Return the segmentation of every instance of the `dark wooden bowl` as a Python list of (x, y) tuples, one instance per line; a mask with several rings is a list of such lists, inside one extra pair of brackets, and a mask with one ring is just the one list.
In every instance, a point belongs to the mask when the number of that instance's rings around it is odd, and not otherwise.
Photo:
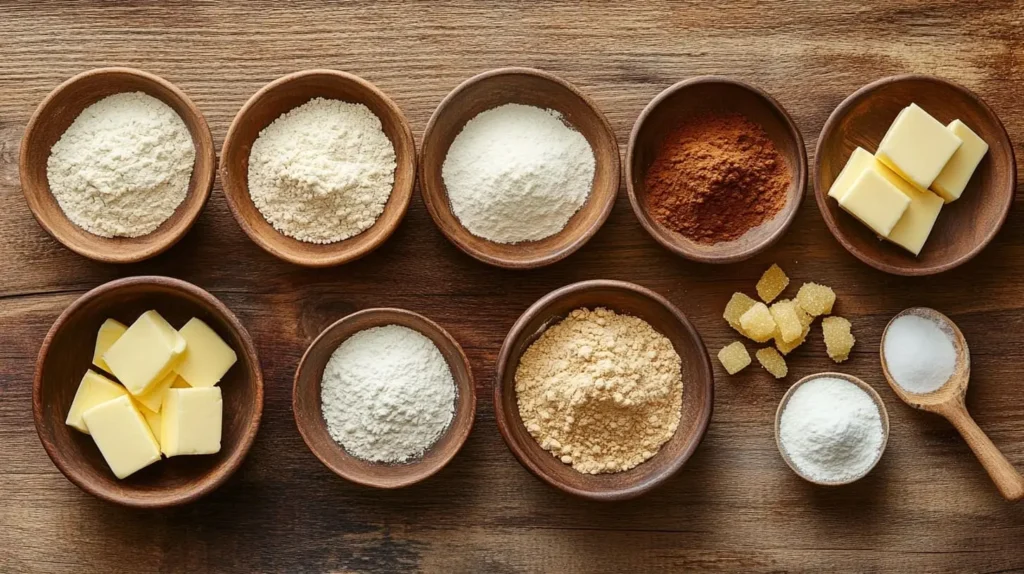
[[(216, 159), (211, 133), (203, 114), (183, 92), (171, 83), (155, 75), (136, 69), (116, 67), (93, 69), (74, 76), (57, 87), (40, 103), (30, 120), (21, 143), (19, 165), (22, 190), (31, 211), (42, 228), (69, 249), (91, 259), (111, 263), (132, 263), (156, 256), (171, 247), (188, 232), (208, 200), (214, 178)], [(106, 97), (117, 93), (141, 91), (166, 103), (181, 117), (190, 132), (195, 150), (195, 162), (186, 197), (170, 218), (149, 234), (134, 238), (123, 237), (108, 238), (95, 235), (77, 226), (66, 216), (50, 191), (47, 175), (47, 162), (53, 146), (85, 108)]]
[[(324, 267), (342, 264), (358, 259), (376, 249), (392, 235), (405, 215), (412, 195), (416, 172), (416, 150), (413, 135), (402, 111), (388, 96), (371, 83), (355, 75), (334, 70), (314, 69), (289, 74), (268, 84), (255, 93), (241, 108), (232, 122), (223, 144), (219, 170), (223, 189), (233, 216), (246, 234), (264, 250), (286, 261), (309, 267)], [(248, 188), (248, 170), (251, 148), (259, 133), (281, 115), (317, 97), (364, 104), (380, 119), (384, 131), (394, 147), (397, 163), (393, 189), (382, 213), (371, 227), (348, 239), (328, 244), (307, 243), (282, 234), (265, 219), (252, 201)]]
[[(841, 486), (855, 482), (870, 473), (882, 458), (887, 445), (890, 429), (888, 414), (884, 403), (879, 395), (869, 384), (858, 378), (847, 374), (835, 372), (823, 372), (804, 377), (794, 384), (784, 395), (777, 409), (774, 428), (776, 444), (783, 459), (786, 463), (798, 476), (811, 483), (822, 486)], [(862, 474), (843, 481), (829, 482), (817, 480), (803, 474), (793, 462), (788, 453), (783, 446), (780, 437), (780, 427), (782, 415), (793, 394), (801, 385), (819, 378), (834, 378), (844, 380), (855, 384), (867, 393), (878, 408), (882, 422), (883, 436), (882, 444), (877, 457), (868, 469)]]
[[(167, 277), (141, 276), (111, 281), (90, 291), (71, 304), (59, 317), (47, 334), (37, 360), (33, 390), (33, 412), (36, 428), (43, 446), (58, 469), (81, 489), (102, 499), (126, 506), (145, 508), (167, 507), (191, 502), (216, 489), (238, 468), (251, 446), (259, 427), (263, 404), (263, 386), (262, 373), (255, 347), (249, 334), (232, 312), (208, 292), (187, 282)], [(214, 455), (174, 457), (162, 460), (120, 481), (113, 475), (91, 438), (64, 424), (80, 379), (90, 367), (97, 330), (105, 319), (113, 318), (130, 325), (141, 313), (154, 308), (175, 327), (180, 327), (192, 317), (200, 318), (213, 328), (236, 353), (238, 358), (219, 385), (222, 389), (224, 406), (221, 452)]]
[[(713, 372), (707, 351), (698, 332), (683, 314), (666, 299), (654, 292), (631, 283), (608, 280), (593, 280), (572, 284), (553, 291), (536, 302), (518, 319), (505, 339), (499, 355), (494, 390), (494, 408), (499, 429), (509, 448), (524, 467), (540, 479), (561, 491), (584, 498), (607, 501), (629, 499), (639, 496), (669, 479), (688, 460), (703, 438), (712, 415), (714, 388)], [(565, 318), (569, 312), (581, 307), (592, 308), (600, 307), (641, 318), (669, 339), (682, 360), (683, 392), (681, 420), (673, 437), (663, 445), (656, 455), (631, 470), (610, 474), (589, 475), (578, 472), (543, 449), (527, 430), (520, 416), (515, 388), (515, 375), (522, 354), (549, 327)]]
[[(421, 189), (426, 206), (440, 231), (462, 251), (485, 263), (511, 269), (536, 268), (556, 262), (568, 256), (584, 245), (604, 223), (611, 211), (619, 187), (620, 167), (618, 145), (612, 127), (593, 101), (568, 82), (549, 73), (527, 68), (502, 68), (483, 73), (466, 80), (445, 97), (433, 114), (424, 133), (420, 166)], [(586, 202), (559, 233), (541, 240), (509, 244), (496, 243), (471, 234), (453, 213), (442, 176), (442, 168), (450, 146), (467, 122), (484, 111), (509, 103), (517, 103), (555, 110), (563, 114), (564, 120), (585, 137), (593, 150), (596, 166), (591, 193)]]
[[(392, 489), (408, 486), (426, 479), (441, 470), (462, 447), (473, 425), (476, 406), (475, 384), (469, 362), (457, 341), (439, 325), (420, 315), (406, 310), (390, 308), (372, 308), (351, 314), (330, 325), (309, 346), (298, 365), (293, 384), (293, 411), (298, 430), (312, 453), (327, 467), (337, 475), (355, 483), (375, 488)], [(435, 344), (447, 362), (457, 388), (455, 410), (451, 424), (442, 436), (421, 458), (403, 464), (388, 464), (369, 462), (350, 455), (331, 437), (322, 413), (321, 400), (321, 381), (326, 364), (335, 350), (349, 337), (365, 329), (387, 325), (400, 325), (420, 332)]]
[[(720, 264), (741, 261), (764, 251), (780, 239), (793, 221), (803, 199), (807, 180), (807, 159), (803, 138), (797, 126), (780, 104), (764, 91), (738, 80), (714, 76), (702, 76), (680, 82), (668, 88), (655, 97), (640, 114), (631, 132), (626, 159), (626, 183), (630, 203), (641, 224), (656, 241), (680, 256), (697, 262)], [(681, 120), (711, 110), (739, 113), (762, 127), (785, 160), (792, 178), (785, 204), (774, 218), (749, 231), (736, 240), (711, 244), (698, 243), (660, 224), (650, 215), (645, 181), (647, 173), (664, 138)]]
[[(835, 109), (825, 124), (818, 141), (813, 179), (817, 203), (829, 230), (846, 250), (868, 265), (891, 274), (912, 276), (931, 275), (951, 269), (973, 258), (992, 240), (1005, 221), (1014, 198), (1016, 182), (1016, 166), (1013, 148), (1005, 129), (993, 110), (971, 91), (950, 81), (927, 75), (904, 75), (880, 79), (857, 90)], [(855, 147), (860, 146), (873, 153), (899, 111), (912, 103), (916, 103), (944, 124), (959, 118), (989, 144), (989, 149), (960, 199), (943, 207), (931, 235), (918, 257), (889, 242), (879, 240), (871, 230), (843, 211), (827, 193)]]

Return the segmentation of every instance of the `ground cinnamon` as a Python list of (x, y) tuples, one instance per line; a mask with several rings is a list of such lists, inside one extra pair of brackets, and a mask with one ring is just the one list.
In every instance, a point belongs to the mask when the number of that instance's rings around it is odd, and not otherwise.
[(707, 113), (689, 118), (669, 132), (659, 147), (645, 180), (650, 213), (657, 222), (696, 242), (710, 244), (738, 239), (749, 230), (771, 219), (784, 205), (792, 177), (784, 159), (763, 129), (742, 115), (731, 113)]

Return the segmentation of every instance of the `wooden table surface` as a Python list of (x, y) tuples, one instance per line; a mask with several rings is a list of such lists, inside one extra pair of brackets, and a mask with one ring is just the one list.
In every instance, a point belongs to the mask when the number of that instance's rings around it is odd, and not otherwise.
[[(277, 261), (250, 242), (231, 217), (218, 183), (196, 227), (170, 252), (142, 264), (118, 266), (93, 263), (60, 246), (35, 223), (21, 194), (17, 166), (19, 142), (30, 113), (51, 89), (76, 72), (107, 65), (135, 65), (180, 85), (206, 114), (218, 147), (235, 112), (262, 85), (296, 69), (327, 67), (353, 72), (377, 84), (403, 108), (419, 141), (434, 106), (461, 80), (494, 67), (526, 64), (559, 74), (589, 94), (606, 113), (624, 149), (633, 121), (651, 98), (678, 79), (718, 73), (753, 82), (778, 98), (802, 129), (810, 155), (829, 112), (849, 93), (878, 77), (907, 72), (933, 73), (965, 84), (994, 107), (1024, 157), (1024, 5), (1018, 2), (894, 1), (871, 5), (808, 2), (591, 4), (478, 2), (410, 3), (249, 2), (223, 5), (199, 2), (0, 2), (0, 572), (65, 572), (377, 571), (524, 572), (709, 570), (770, 571), (1004, 571), (1024, 569), (1024, 506), (1005, 503), (949, 424), (900, 404), (879, 375), (878, 338), (889, 317), (909, 305), (931, 305), (956, 319), (972, 346), (974, 378), (968, 399), (977, 420), (1011, 461), (1024, 469), (1024, 212), (1019, 201), (994, 243), (973, 262), (939, 277), (908, 279), (886, 276), (856, 261), (829, 234), (809, 192), (794, 226), (775, 248), (749, 262), (719, 267), (687, 263), (662, 249), (639, 227), (623, 190), (606, 225), (583, 250), (554, 266), (531, 272), (498, 271), (463, 255), (438, 232), (417, 195), (400, 229), (381, 249), (355, 264), (310, 271)], [(881, 393), (889, 410), (893, 433), (880, 467), (857, 485), (834, 489), (815, 488), (795, 477), (778, 455), (771, 431), (776, 406), (789, 384), (806, 375), (833, 368), (819, 335), (792, 355), (789, 379), (778, 383), (757, 367), (728, 378), (716, 362), (716, 405), (709, 432), (693, 458), (670, 483), (640, 500), (605, 505), (567, 498), (529, 475), (510, 454), (497, 431), (490, 398), (494, 364), (505, 333), (525, 307), (552, 289), (581, 279), (610, 278), (636, 282), (666, 295), (694, 321), (712, 353), (735, 337), (719, 316), (732, 291), (747, 290), (770, 263), (779, 262), (795, 281), (816, 280), (836, 287), (839, 312), (852, 320), (859, 345), (841, 370), (864, 378)], [(61, 311), (85, 291), (113, 278), (139, 274), (165, 274), (194, 282), (218, 295), (246, 324), (259, 348), (267, 385), (263, 425), (245, 464), (219, 491), (190, 506), (162, 511), (131, 511), (98, 501), (74, 487), (52, 465), (35, 434), (30, 407), (34, 361), (44, 334)], [(434, 318), (462, 342), (478, 378), (478, 419), (464, 450), (436, 478), (399, 492), (375, 492), (341, 481), (310, 455), (294, 425), (290, 403), (292, 375), (302, 351), (324, 327), (349, 312), (373, 306), (401, 306)]]

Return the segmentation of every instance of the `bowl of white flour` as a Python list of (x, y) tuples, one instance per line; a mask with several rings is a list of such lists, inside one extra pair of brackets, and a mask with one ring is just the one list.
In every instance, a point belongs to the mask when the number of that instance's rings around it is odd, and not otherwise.
[(172, 246), (191, 228), (209, 197), (214, 178), (216, 159), (211, 133), (203, 115), (181, 90), (160, 77), (131, 68), (101, 68), (82, 73), (57, 86), (40, 105), (28, 124), (21, 146), (20, 169), (22, 188), (31, 211), (42, 227), (70, 250), (96, 260), (115, 263), (136, 262), (157, 255)]

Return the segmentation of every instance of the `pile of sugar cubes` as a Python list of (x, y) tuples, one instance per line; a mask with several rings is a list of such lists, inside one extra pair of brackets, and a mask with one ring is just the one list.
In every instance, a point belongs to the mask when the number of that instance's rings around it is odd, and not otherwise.
[[(855, 342), (848, 319), (831, 315), (836, 298), (834, 291), (829, 287), (815, 283), (804, 283), (794, 299), (783, 299), (772, 303), (788, 286), (791, 280), (778, 265), (773, 264), (762, 276), (755, 287), (761, 302), (739, 292), (735, 292), (726, 306), (723, 317), (732, 328), (756, 343), (774, 342), (774, 346), (761, 347), (755, 354), (759, 363), (776, 378), (784, 378), (789, 372), (784, 357), (804, 343), (816, 318), (823, 315), (822, 328), (828, 356), (838, 363), (847, 360)], [(750, 356), (742, 341), (735, 341), (719, 351), (718, 358), (730, 376), (737, 373), (751, 364)]]
[(944, 204), (959, 199), (980, 162), (988, 150), (988, 144), (961, 121), (956, 119), (946, 127), (916, 104), (912, 104), (900, 112), (888, 130), (874, 155), (860, 147), (856, 148), (828, 192), (829, 197), (836, 199), (842, 208), (871, 229), (880, 237), (900, 246), (916, 256), (920, 253)]

